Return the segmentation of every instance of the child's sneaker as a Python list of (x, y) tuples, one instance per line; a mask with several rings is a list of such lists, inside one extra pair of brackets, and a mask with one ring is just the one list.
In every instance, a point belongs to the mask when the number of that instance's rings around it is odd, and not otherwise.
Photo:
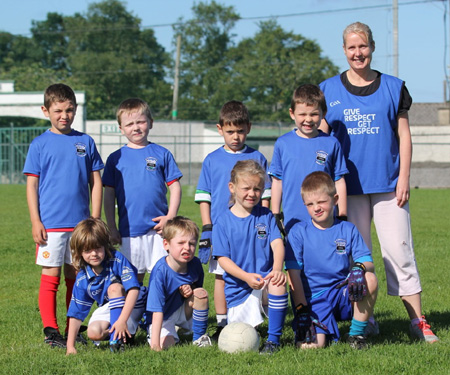
[(354, 348), (352, 349), (360, 350), (367, 349), (368, 347), (368, 345), (366, 341), (366, 337), (362, 335), (350, 335), (352, 336), (348, 336), (347, 342), (349, 343), (350, 347)]
[(263, 347), (260, 351), (259, 353), (262, 355), (271, 355), (280, 350), (280, 345), (275, 343), (271, 341), (266, 341), (266, 342)]
[(109, 342), (110, 344), (110, 351), (114, 353), (123, 352), (125, 349), (125, 347), (122, 341), (123, 340), (117, 340), (117, 339)]
[(364, 334), (366, 336), (372, 336), (379, 335), (379, 326), (377, 321), (373, 320), (369, 320), (368, 324), (365, 329)]
[(412, 337), (425, 342), (432, 343), (438, 341), (439, 341), (439, 339), (432, 331), (424, 316), (423, 316), (418, 324), (411, 324), (410, 327), (410, 332)]
[(45, 337), (44, 342), (52, 347), (66, 348), (66, 339), (60, 334), (58, 330), (52, 327), (45, 327), (44, 330)]
[(197, 339), (198, 340), (193, 341), (193, 345), (200, 347), (207, 347), (212, 345), (210, 337), (207, 335), (205, 334), (203, 335)]

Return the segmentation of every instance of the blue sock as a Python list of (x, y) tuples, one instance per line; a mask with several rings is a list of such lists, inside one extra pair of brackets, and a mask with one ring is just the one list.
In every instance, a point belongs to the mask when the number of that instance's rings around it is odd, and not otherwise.
[(268, 340), (276, 344), (279, 344), (285, 319), (287, 313), (288, 301), (288, 293), (279, 296), (270, 294), (268, 296), (268, 320)]
[[(112, 325), (117, 321), (121, 314), (125, 303), (125, 296), (121, 296), (123, 297), (112, 298), (109, 300), (110, 312), (110, 326), (114, 326)], [(110, 341), (112, 341), (114, 336), (114, 330), (110, 335)]]
[(192, 327), (193, 331), (193, 341), (197, 340), (200, 337), (206, 333), (208, 322), (208, 315), (209, 309), (202, 310), (198, 310), (194, 309), (193, 312), (193, 323)]
[(350, 328), (349, 335), (351, 336), (364, 335), (365, 331), (366, 326), (367, 328), (368, 322), (369, 321), (359, 321), (354, 318), (353, 317), (352, 322)]

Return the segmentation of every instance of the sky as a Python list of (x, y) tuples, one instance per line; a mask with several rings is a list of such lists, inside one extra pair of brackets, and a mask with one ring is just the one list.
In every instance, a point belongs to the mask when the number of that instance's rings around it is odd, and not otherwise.
[[(323, 55), (330, 58), (342, 71), (348, 68), (342, 47), (342, 31), (349, 24), (356, 21), (366, 23), (371, 27), (376, 45), (376, 49), (373, 55), (372, 68), (387, 74), (393, 74), (393, 17), (392, 0), (218, 0), (221, 4), (234, 7), (236, 11), (242, 18), (232, 31), (236, 36), (234, 40), (237, 44), (242, 38), (252, 37), (258, 30), (258, 23), (263, 20), (274, 18), (284, 29), (314, 40), (322, 47)], [(404, 80), (415, 102), (444, 102), (444, 82), (450, 65), (448, 13), (448, 2), (436, 0), (398, 0), (399, 77)], [(178, 21), (181, 16), (185, 21), (192, 17), (191, 7), (197, 2), (190, 0), (129, 0), (124, 2), (128, 11), (142, 20), (141, 26), (154, 28), (158, 42), (168, 51), (174, 53), (173, 38), (173, 30), (170, 24)], [(64, 1), (58, 0), (21, 0), (19, 7), (10, 2), (2, 7), (0, 14), (0, 30), (29, 37), (32, 21), (44, 21), (48, 12), (55, 12), (65, 15), (72, 15), (76, 12), (86, 14), (91, 0)], [(7, 0), (0, 0), (5, 5)]]

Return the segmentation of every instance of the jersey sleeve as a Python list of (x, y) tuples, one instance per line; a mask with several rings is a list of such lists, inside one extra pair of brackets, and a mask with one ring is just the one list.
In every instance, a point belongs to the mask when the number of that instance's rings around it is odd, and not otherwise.
[(91, 169), (92, 171), (96, 171), (100, 170), (104, 168), (104, 164), (98, 151), (94, 140), (90, 137), (89, 136), (90, 140), (89, 145), (90, 145), (91, 165)]
[(116, 250), (115, 255), (120, 261), (114, 263), (117, 265), (117, 269), (115, 270), (120, 278), (122, 284), (126, 292), (127, 291), (133, 288), (141, 288), (137, 276), (137, 271), (135, 267), (129, 262), (127, 258), (117, 251)]
[(334, 177), (335, 181), (339, 180), (341, 178), (345, 175), (349, 173), (346, 164), (342, 149), (338, 141), (336, 141), (335, 150), (335, 154), (334, 173)]
[(302, 234), (299, 228), (299, 224), (295, 224), (291, 229), (287, 237), (285, 253), (285, 269), (303, 269), (303, 257), (304, 243)]
[(179, 179), (183, 176), (177, 165), (172, 153), (168, 150), (167, 151), (165, 157), (165, 163), (164, 174), (165, 182), (168, 183)]
[(149, 285), (149, 289), (146, 310), (152, 312), (164, 312), (165, 302), (164, 279), (163, 274), (160, 268), (152, 271), (150, 278)]
[(71, 317), (83, 321), (88, 315), (92, 306), (95, 301), (89, 295), (87, 289), (87, 282), (85, 273), (82, 272), (77, 275), (76, 281), (74, 286), (70, 303), (69, 308), (67, 313), (67, 317)]
[(230, 243), (223, 224), (220, 220), (213, 228), (212, 239), (212, 243), (214, 244), (213, 249), (213, 256), (215, 257), (224, 256), (230, 258), (231, 256)]
[(29, 148), (25, 162), (23, 170), (23, 174), (30, 175), (40, 176), (41, 172), (40, 157), (40, 151), (39, 144), (37, 140), (33, 140), (30, 145)]
[(104, 186), (107, 186), (115, 188), (115, 163), (113, 154), (111, 154), (107, 159), (105, 168), (102, 177), (102, 182)]
[(203, 202), (207, 202), (211, 203), (211, 179), (209, 165), (210, 158), (207, 156), (203, 162), (195, 195), (195, 202), (198, 203)]
[(281, 153), (281, 149), (279, 139), (275, 142), (272, 160), (270, 164), (269, 171), (268, 175), (281, 179), (283, 178), (283, 170)]

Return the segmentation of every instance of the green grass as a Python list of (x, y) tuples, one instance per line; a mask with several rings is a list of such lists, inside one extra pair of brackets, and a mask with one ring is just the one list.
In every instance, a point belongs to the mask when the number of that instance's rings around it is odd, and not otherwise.
[[(343, 342), (323, 350), (311, 351), (299, 351), (292, 347), (293, 334), (286, 323), (282, 340), (285, 345), (281, 351), (270, 358), (262, 357), (256, 353), (229, 355), (221, 353), (217, 348), (198, 348), (187, 345), (182, 345), (161, 353), (151, 352), (145, 342), (145, 335), (141, 331), (137, 336), (139, 345), (119, 355), (112, 355), (105, 345), (96, 350), (91, 343), (85, 348), (79, 348), (79, 355), (66, 357), (64, 350), (51, 349), (44, 344), (41, 322), (37, 304), (40, 268), (34, 264), (35, 254), (23, 185), (0, 185), (1, 207), (0, 240), (0, 373), (5, 374), (49, 373), (54, 374), (126, 374), (130, 373), (165, 374), (289, 374), (297, 373), (330, 374), (448, 374), (450, 310), (448, 301), (450, 280), (450, 258), (448, 254), (450, 240), (449, 221), (450, 190), (412, 190), (411, 212), (416, 254), (423, 286), (423, 309), (435, 332), (441, 338), (440, 342), (432, 345), (410, 341), (408, 334), (408, 319), (399, 298), (387, 297), (383, 267), (375, 236), (374, 258), (380, 283), (379, 297), (375, 310), (382, 334), (372, 340), (372, 348), (363, 352), (353, 351)], [(180, 214), (190, 217), (200, 225), (199, 207), (193, 202), (194, 187), (184, 187)], [(64, 300), (65, 288), (62, 284), (58, 296), (58, 320), (63, 327), (65, 318)], [(212, 295), (213, 277), (206, 272), (206, 287)], [(213, 304), (211, 302), (210, 323), (214, 322)], [(348, 331), (348, 323), (341, 323), (342, 332)], [(264, 324), (262, 332), (268, 328)]]

